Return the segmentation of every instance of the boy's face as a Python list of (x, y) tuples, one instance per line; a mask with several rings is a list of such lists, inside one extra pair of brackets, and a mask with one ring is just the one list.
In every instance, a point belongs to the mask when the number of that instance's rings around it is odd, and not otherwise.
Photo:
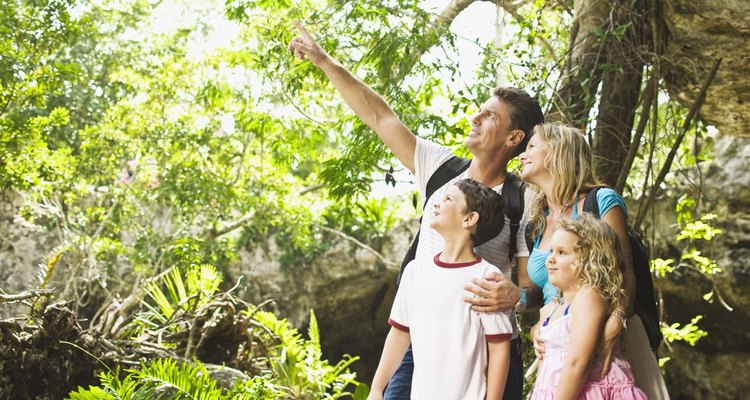
[(574, 248), (579, 239), (577, 235), (561, 229), (557, 229), (553, 234), (551, 238), (551, 243), (552, 251), (546, 261), (546, 266), (550, 283), (563, 290), (575, 286), (577, 279), (577, 272), (573, 264), (578, 258)]
[(467, 210), (466, 199), (464, 193), (455, 185), (451, 185), (448, 189), (443, 200), (435, 204), (432, 211), (433, 215), (430, 226), (442, 234), (455, 230), (462, 229), (463, 225), (469, 214)]

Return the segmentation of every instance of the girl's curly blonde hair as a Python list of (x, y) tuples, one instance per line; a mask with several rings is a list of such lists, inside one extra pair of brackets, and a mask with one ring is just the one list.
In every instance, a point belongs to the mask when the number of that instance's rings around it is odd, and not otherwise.
[(574, 247), (577, 259), (572, 266), (576, 272), (579, 287), (587, 286), (593, 289), (602, 296), (607, 303), (614, 309), (626, 295), (623, 285), (622, 265), (620, 261), (620, 244), (615, 232), (607, 224), (588, 213), (583, 213), (576, 219), (562, 219), (558, 228), (578, 236), (578, 241)]

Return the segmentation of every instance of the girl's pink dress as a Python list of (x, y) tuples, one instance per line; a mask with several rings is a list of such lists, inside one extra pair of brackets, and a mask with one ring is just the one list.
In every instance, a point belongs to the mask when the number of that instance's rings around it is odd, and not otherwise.
[[(538, 374), (534, 389), (531, 396), (531, 400), (553, 400), (567, 357), (570, 335), (571, 316), (566, 307), (564, 316), (552, 322), (545, 321), (541, 328), (540, 335), (545, 343), (544, 361)], [(599, 360), (593, 365), (585, 382), (578, 395), (578, 399), (628, 399), (643, 400), (647, 399), (646, 395), (635, 386), (633, 376), (628, 363), (618, 355), (617, 351), (613, 357), (611, 369), (603, 379), (599, 380), (602, 369), (602, 364)]]

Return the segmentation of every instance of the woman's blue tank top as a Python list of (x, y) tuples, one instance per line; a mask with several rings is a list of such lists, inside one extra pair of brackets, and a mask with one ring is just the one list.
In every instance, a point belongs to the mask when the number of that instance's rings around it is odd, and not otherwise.
[[(538, 248), (542, 238), (541, 234), (536, 240), (533, 248), (530, 253), (527, 265), (527, 269), (529, 277), (533, 283), (541, 289), (544, 297), (544, 304), (548, 303), (558, 296), (559, 296), (558, 289), (548, 281), (548, 277), (546, 269), (546, 260), (552, 249), (542, 250)], [(597, 200), (599, 207), (601, 217), (603, 218), (609, 210), (619, 205), (627, 217), (627, 208), (622, 197), (613, 190), (609, 188), (602, 188), (597, 193)], [(576, 219), (578, 215), (577, 202), (574, 206), (572, 219)]]

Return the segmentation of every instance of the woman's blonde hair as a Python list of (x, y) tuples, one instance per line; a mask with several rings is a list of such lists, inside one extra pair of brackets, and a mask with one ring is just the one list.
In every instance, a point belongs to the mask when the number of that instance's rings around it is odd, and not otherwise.
[(622, 266), (620, 260), (620, 243), (614, 230), (605, 223), (588, 213), (583, 213), (575, 220), (565, 218), (560, 221), (559, 229), (563, 230), (577, 236), (578, 240), (574, 247), (577, 259), (572, 266), (576, 272), (579, 286), (588, 286), (601, 295), (613, 310), (626, 295), (623, 284)]
[(561, 206), (564, 212), (574, 205), (580, 193), (584, 193), (601, 184), (594, 174), (591, 160), (592, 158), (591, 151), (584, 135), (579, 129), (559, 123), (543, 123), (535, 126), (531, 136), (538, 135), (543, 142), (549, 145), (549, 150), (542, 163), (554, 179), (552, 192), (549, 199), (544, 196), (540, 196), (533, 208), (531, 221), (534, 227), (533, 238), (539, 237), (543, 229), (546, 212), (550, 201)]

